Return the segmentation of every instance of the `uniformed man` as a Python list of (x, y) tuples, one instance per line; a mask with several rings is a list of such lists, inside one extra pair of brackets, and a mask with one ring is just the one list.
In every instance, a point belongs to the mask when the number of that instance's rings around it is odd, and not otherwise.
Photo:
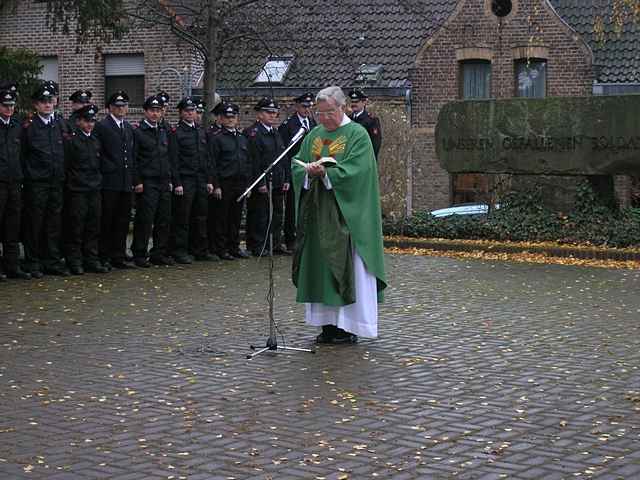
[[(150, 266), (148, 255), (154, 265), (175, 265), (174, 260), (168, 256), (168, 246), (171, 215), (172, 186), (171, 182), (172, 172), (169, 156), (168, 133), (161, 125), (163, 101), (159, 96), (151, 96), (146, 99), (143, 106), (145, 116), (134, 131), (136, 172), (135, 182), (136, 204), (132, 249), (136, 266), (145, 268)], [(149, 253), (149, 238), (153, 236), (153, 247)]]
[(368, 98), (364, 92), (360, 90), (354, 89), (349, 92), (350, 103), (351, 111), (350, 118), (364, 127), (367, 131), (371, 140), (376, 158), (377, 160), (380, 147), (381, 147), (382, 137), (379, 119), (369, 113), (366, 109)]
[(44, 273), (65, 276), (69, 274), (62, 257), (61, 248), (64, 171), (63, 125), (54, 115), (54, 90), (43, 84), (31, 95), (36, 113), (30, 121), (24, 124), (22, 135), (22, 156), (24, 176), (24, 235), (25, 261), (26, 268), (34, 278), (41, 278)]
[(81, 275), (85, 270), (96, 273), (104, 273), (108, 271), (100, 262), (99, 247), (101, 204), (101, 148), (99, 140), (93, 133), (98, 109), (94, 104), (88, 104), (74, 111), (75, 126), (71, 135), (65, 141), (66, 197), (65, 201), (66, 221), (66, 249), (67, 266), (72, 274)]
[(213, 114), (213, 118), (210, 124), (207, 134), (209, 136), (219, 132), (222, 128), (222, 112), (223, 102), (222, 100), (214, 106), (214, 108), (209, 112)]
[(0, 280), (4, 279), (5, 275), (11, 278), (30, 279), (31, 275), (20, 268), (19, 261), (19, 238), (22, 202), (22, 188), (23, 174), (21, 162), (20, 139), (22, 129), (20, 123), (13, 117), (17, 98), (17, 91), (10, 88), (0, 89), (0, 227), (3, 256), (0, 265)]
[(60, 110), (59, 96), (60, 94), (59, 84), (52, 80), (44, 80), (43, 85), (53, 93), (53, 97), (54, 107), (53, 113), (54, 119), (60, 123), (63, 129), (63, 133), (70, 134), (70, 129)]
[[(298, 132), (303, 127), (307, 133), (317, 125), (311, 114), (311, 109), (313, 105), (313, 96), (309, 91), (294, 99), (294, 103), (295, 113), (282, 123), (278, 129), (286, 148), (292, 139)], [(288, 250), (294, 250), (295, 244), (296, 219), (295, 218), (295, 195), (291, 185), (286, 194), (285, 201), (284, 240)], [(298, 153), (302, 140), (300, 140), (289, 152), (287, 156), (290, 169), (292, 158)]]
[[(275, 127), (279, 111), (279, 107), (276, 101), (269, 97), (263, 97), (254, 108), (256, 112), (256, 122), (243, 131), (249, 142), (249, 156), (252, 167), (252, 178), (255, 178), (267, 168), (285, 149), (281, 138)], [(267, 240), (269, 236), (268, 228), (269, 215), (268, 183), (266, 178), (255, 187), (248, 200), (247, 225), (247, 247), (254, 256), (264, 255), (268, 250)], [(292, 254), (282, 243), (282, 228), (284, 213), (284, 197), (289, 188), (291, 171), (286, 162), (282, 161), (274, 167), (271, 174), (272, 186), (273, 216), (270, 230), (273, 234), (273, 252), (279, 254)]]
[(163, 128), (169, 133), (171, 127), (169, 123), (166, 119), (167, 110), (169, 106), (169, 103), (171, 98), (167, 92), (162, 90), (155, 95), (160, 99), (163, 104), (161, 111), (161, 118), (158, 123)]
[[(208, 197), (214, 190), (205, 131), (196, 122), (196, 102), (190, 97), (185, 97), (178, 104), (180, 121), (171, 131), (169, 138), (169, 147), (174, 193), (173, 202), (173, 219), (171, 235), (171, 253), (176, 262), (182, 264), (192, 264), (192, 259), (189, 254), (190, 250), (197, 260), (214, 260), (207, 252), (207, 221)], [(192, 227), (195, 231), (189, 234)], [(193, 243), (189, 246), (190, 238)]]
[(196, 108), (195, 113), (196, 111), (195, 121), (198, 125), (202, 125), (202, 117), (206, 107), (206, 103), (202, 100), (201, 100), (196, 103)]
[(214, 167), (214, 193), (212, 203), (212, 212), (213, 228), (211, 233), (210, 248), (221, 258), (227, 260), (250, 257), (240, 246), (240, 230), (242, 210), (244, 202), (237, 202), (237, 198), (245, 191), (248, 186), (252, 170), (248, 155), (248, 139), (237, 130), (239, 119), (239, 107), (232, 103), (224, 103), (221, 108), (221, 116), (222, 128), (218, 133), (210, 137), (209, 146)]
[(129, 96), (125, 91), (117, 91), (108, 98), (106, 105), (108, 112), (105, 118), (97, 123), (94, 132), (100, 141), (102, 158), (101, 167), (102, 174), (101, 225), (101, 231), (99, 248), (102, 265), (109, 270), (113, 267), (120, 269), (134, 268), (133, 264), (126, 260), (127, 240), (130, 225), (133, 196), (133, 186), (135, 170), (134, 147), (134, 132), (132, 126), (125, 118), (128, 112)]
[(72, 112), (69, 117), (68, 121), (70, 129), (75, 130), (76, 126), (76, 112), (80, 109), (90, 104), (92, 97), (92, 92), (86, 89), (82, 89), (74, 92), (69, 98), (71, 102), (71, 108)]

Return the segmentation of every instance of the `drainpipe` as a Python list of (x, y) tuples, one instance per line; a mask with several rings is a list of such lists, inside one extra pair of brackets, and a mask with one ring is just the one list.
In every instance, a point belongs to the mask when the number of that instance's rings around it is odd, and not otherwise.
[[(406, 161), (406, 196), (405, 200), (406, 210), (405, 214), (408, 219), (412, 214), (413, 183), (413, 163), (412, 165), (413, 142), (410, 142), (411, 146)], [(411, 92), (411, 87), (407, 87), (405, 90), (405, 109), (409, 123), (410, 131), (412, 128), (412, 115)]]

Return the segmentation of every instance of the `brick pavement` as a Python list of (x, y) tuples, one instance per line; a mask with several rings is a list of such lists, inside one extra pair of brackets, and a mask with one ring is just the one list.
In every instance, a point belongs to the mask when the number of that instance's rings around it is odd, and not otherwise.
[[(91, 479), (340, 479), (344, 478), (441, 479), (627, 479), (640, 478), (640, 295), (640, 272), (549, 265), (524, 265), (396, 255), (387, 258), (391, 286), (381, 310), (380, 339), (351, 346), (321, 346), (315, 355), (303, 353), (268, 354), (247, 361), (248, 345), (265, 341), (266, 262), (247, 261), (140, 270), (62, 279), (47, 277), (41, 282), (9, 282), (0, 286), (0, 479)], [(307, 346), (317, 332), (303, 323), (289, 280), (289, 258), (276, 259), (276, 317), (289, 345)]]

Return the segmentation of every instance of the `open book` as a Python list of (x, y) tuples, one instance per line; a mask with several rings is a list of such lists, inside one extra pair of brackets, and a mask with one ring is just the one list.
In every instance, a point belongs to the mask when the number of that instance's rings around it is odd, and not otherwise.
[[(330, 167), (337, 164), (337, 163), (335, 159), (331, 157), (323, 157), (318, 160), (315, 162), (311, 162), (314, 163), (319, 164), (325, 167), (325, 168)], [(311, 164), (301, 161), (297, 159), (294, 159), (295, 162), (300, 165), (304, 167), (305, 167)]]

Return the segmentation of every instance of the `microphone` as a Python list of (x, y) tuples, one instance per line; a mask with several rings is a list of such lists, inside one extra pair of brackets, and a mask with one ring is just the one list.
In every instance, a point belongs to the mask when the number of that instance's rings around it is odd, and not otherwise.
[(307, 132), (307, 130), (303, 127), (301, 127), (291, 140), (290, 143), (290, 145), (292, 145), (298, 142)]

